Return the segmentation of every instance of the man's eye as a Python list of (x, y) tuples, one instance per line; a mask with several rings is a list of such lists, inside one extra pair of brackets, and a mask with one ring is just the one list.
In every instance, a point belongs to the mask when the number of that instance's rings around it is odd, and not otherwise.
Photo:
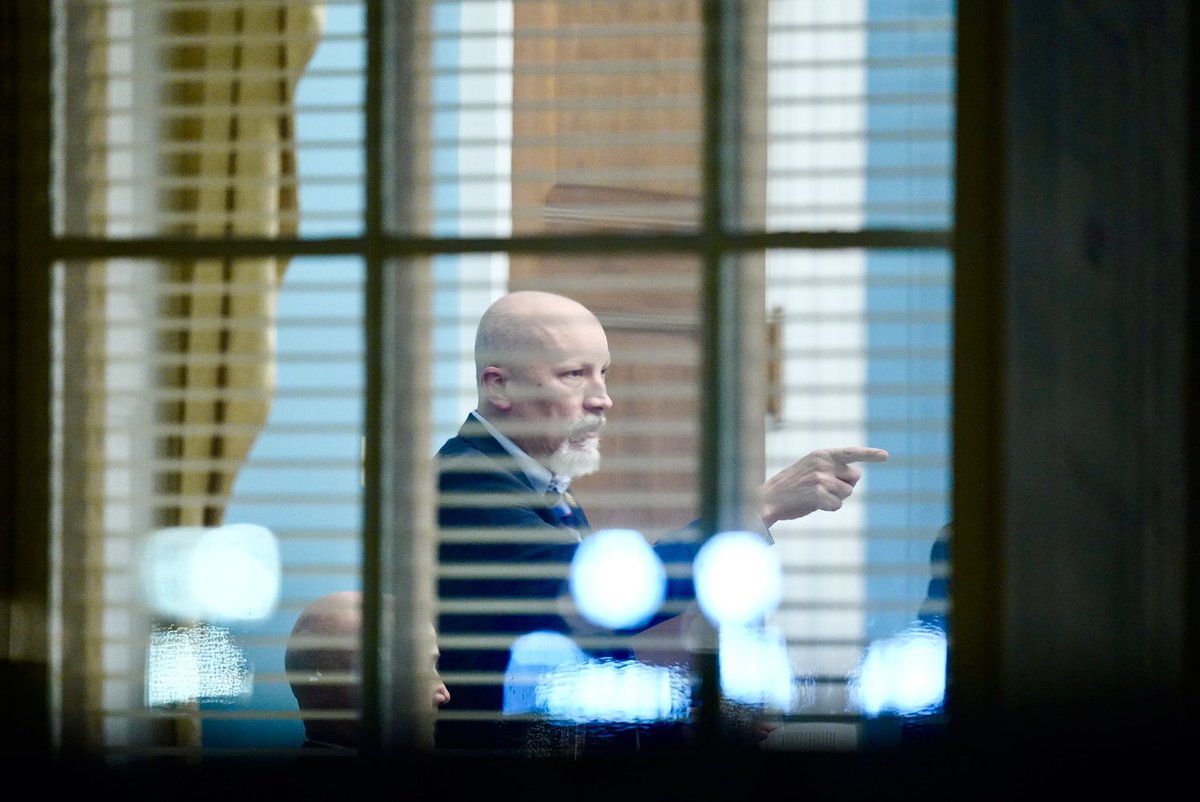
[(581, 369), (578, 370), (572, 370), (564, 372), (564, 376), (574, 378), (582, 378), (585, 372)]

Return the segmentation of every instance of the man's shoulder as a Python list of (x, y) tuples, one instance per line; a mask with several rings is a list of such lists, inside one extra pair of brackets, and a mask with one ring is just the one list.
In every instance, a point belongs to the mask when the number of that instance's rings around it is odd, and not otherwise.
[(444, 527), (477, 526), (538, 526), (551, 523), (549, 508), (545, 504), (544, 495), (536, 492), (529, 479), (516, 461), (491, 434), (470, 417), (456, 436), (448, 439), (438, 451), (436, 462), (439, 496), (438, 512), (439, 524)]
[(479, 454), (483, 453), (477, 445), (460, 435), (455, 435), (444, 442), (436, 453), (436, 457), (440, 460), (443, 460), (463, 455)]
[(447, 439), (437, 452), (436, 456), (440, 459), (444, 459), (464, 455), (474, 455), (481, 454), (494, 456), (506, 453), (503, 447), (478, 420), (469, 416), (455, 435)]
[[(499, 442), (474, 418), (468, 418), (456, 434), (445, 441), (436, 453), (436, 459), (442, 464), (452, 460), (467, 460), (475, 461), (480, 457), (498, 460), (507, 453)], [(489, 466), (487, 461), (478, 461), (481, 466)]]
[(436, 453), (439, 484), (443, 492), (463, 489), (517, 492), (530, 489), (519, 468), (511, 457), (496, 440), (481, 427), (472, 427), (469, 420), (457, 435), (448, 439)]

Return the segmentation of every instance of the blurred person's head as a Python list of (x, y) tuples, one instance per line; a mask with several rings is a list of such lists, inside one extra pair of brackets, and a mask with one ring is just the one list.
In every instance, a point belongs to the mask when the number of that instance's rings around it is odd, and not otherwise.
[[(338, 591), (319, 597), (304, 608), (291, 630), (285, 652), (285, 665), (292, 691), (303, 714), (306, 738), (312, 741), (344, 747), (358, 746), (362, 698), (361, 693), (362, 593), (355, 591)], [(436, 669), (440, 655), (434, 635), (429, 667), (432, 684), (432, 704), (435, 709), (449, 702), (450, 694)]]
[(476, 335), (475, 354), (479, 394), (478, 411), (527, 453), (556, 473), (575, 478), (591, 473), (599, 468), (599, 434), (612, 403), (605, 388), (610, 358), (605, 329), (593, 313), (572, 299), (546, 292), (522, 291), (505, 295), (493, 303), (482, 317)]

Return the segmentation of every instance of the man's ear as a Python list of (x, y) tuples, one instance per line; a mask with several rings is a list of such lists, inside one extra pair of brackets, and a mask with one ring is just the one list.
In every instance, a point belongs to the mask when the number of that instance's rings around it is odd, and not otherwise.
[(499, 410), (507, 412), (512, 406), (512, 402), (509, 397), (508, 390), (509, 375), (506, 369), (495, 366), (487, 366), (481, 373), (481, 383), (484, 393), (490, 404)]

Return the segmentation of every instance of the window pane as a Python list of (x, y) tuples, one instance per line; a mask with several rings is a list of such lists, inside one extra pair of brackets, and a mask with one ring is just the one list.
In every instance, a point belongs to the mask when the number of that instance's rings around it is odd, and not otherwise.
[(326, 592), (360, 587), (363, 402), (362, 266), (357, 259), (293, 259), (276, 286), (277, 260), (224, 260), (222, 265), (121, 260), (61, 265), (57, 272), (56, 529), (63, 640), (56, 661), (64, 692), (64, 729), (87, 727), (89, 744), (129, 757), (236, 747), (253, 752), (294, 749), (304, 737), (282, 662), (286, 637), (302, 606)]
[[(805, 721), (805, 716), (840, 718), (852, 725), (859, 744), (899, 730), (895, 717), (929, 713), (941, 706), (945, 663), (945, 597), (929, 581), (944, 578), (945, 566), (932, 561), (934, 541), (950, 520), (951, 268), (946, 251), (817, 251), (777, 250), (767, 252), (767, 302), (773, 327), (772, 408), (766, 435), (766, 471), (769, 476), (812, 449), (859, 443), (888, 450), (886, 463), (861, 465), (863, 476), (843, 508), (777, 524), (772, 530), (785, 566), (785, 588), (777, 619), (798, 671), (812, 680), (811, 706), (794, 719), (797, 744), (834, 736)], [(842, 737), (850, 737), (851, 729), (838, 727)]]
[[(418, 122), (416, 178), (410, 188), (422, 209), (429, 209), (428, 232), (442, 237), (536, 232), (569, 212), (572, 194), (583, 192), (594, 195), (594, 213), (619, 225), (645, 219), (645, 214), (693, 225), (697, 219), (702, 135), (702, 84), (700, 3), (693, 0), (641, 0), (619, 3), (524, 0), (517, 2), (428, 3), (428, 15), (418, 17), (416, 79), (418, 101), (410, 113)], [(655, 198), (656, 208), (633, 208), (623, 193), (602, 204), (599, 197), (609, 190)]]
[(362, 229), (363, 93), (364, 46), (361, 2), (230, 3), (188, 2), (165, 4), (135, 0), (106, 0), (102, 2), (59, 4), (60, 35), (54, 87), (57, 96), (56, 231), (68, 235), (205, 237), (229, 235), (275, 237), (355, 233)]
[(760, 0), (747, 5), (747, 51), (743, 84), (747, 95), (743, 107), (746, 143), (743, 223), (776, 231), (877, 228), (941, 229), (950, 226), (952, 193), (955, 28), (952, 2), (809, 2), (805, 0)]
[[(950, 3), (762, 0), (738, 5), (740, 46), (738, 158), (726, 174), (704, 169), (705, 120), (704, 5), (697, 0), (425, 2), (387, 7), (377, 32), (384, 69), (410, 59), (367, 98), (365, 3), (103, 1), (60, 5), (56, 60), (56, 235), (153, 238), (161, 251), (143, 259), (81, 259), (56, 266), (56, 653), (64, 739), (119, 754), (289, 754), (305, 736), (291, 687), (283, 658), (291, 629), (311, 601), (375, 582), (420, 597), (437, 581), (436, 636), (452, 701), (437, 712), (443, 749), (481, 747), (472, 735), (503, 718), (537, 724), (494, 746), (546, 755), (584, 743), (612, 752), (691, 742), (703, 683), (721, 682), (726, 723), (780, 725), (763, 748), (857, 748), (903, 731), (908, 716), (935, 713), (944, 689), (946, 552), (949, 522), (951, 256), (942, 247), (950, 229), (954, 9)], [(447, 521), (444, 486), (437, 558), (425, 553), (435, 449), (456, 436), (480, 397), (473, 351), (479, 318), (493, 301), (516, 289), (559, 293), (583, 303), (603, 325), (610, 357), (601, 468), (570, 485), (594, 532), (630, 531), (668, 543), (646, 570), (666, 583), (644, 620), (591, 619), (571, 591), (572, 566), (590, 538)], [(761, 622), (714, 625), (693, 606), (685, 629), (640, 631), (685, 610), (704, 581), (698, 527), (711, 495), (746, 512), (745, 528), (771, 549), (725, 552), (715, 563), (768, 572), (746, 587), (765, 598)], [(842, 510), (813, 512), (760, 533), (758, 485), (812, 452), (843, 445), (887, 448), (887, 463), (861, 465), (863, 477)], [(382, 197), (366, 200), (365, 109), (384, 113), (380, 159)], [(706, 447), (728, 428), (738, 436), (713, 462), (738, 464), (740, 487), (710, 492)], [(342, 256), (296, 257), (283, 238), (341, 237)], [(741, 198), (734, 220), (703, 230), (708, 194)], [(232, 238), (240, 252), (195, 259), (196, 241)], [(717, 357), (741, 382), (705, 382), (707, 360)], [(845, 234), (840, 250), (809, 250), (813, 233)], [(628, 602), (632, 568), (600, 586)], [(737, 296), (738, 314), (709, 313), (721, 293)], [(912, 678), (926, 697), (896, 696), (896, 678)], [(368, 208), (384, 210), (386, 237), (364, 219)], [(365, 711), (352, 703), (333, 716), (355, 723)], [(725, 418), (705, 417), (715, 397)]]

